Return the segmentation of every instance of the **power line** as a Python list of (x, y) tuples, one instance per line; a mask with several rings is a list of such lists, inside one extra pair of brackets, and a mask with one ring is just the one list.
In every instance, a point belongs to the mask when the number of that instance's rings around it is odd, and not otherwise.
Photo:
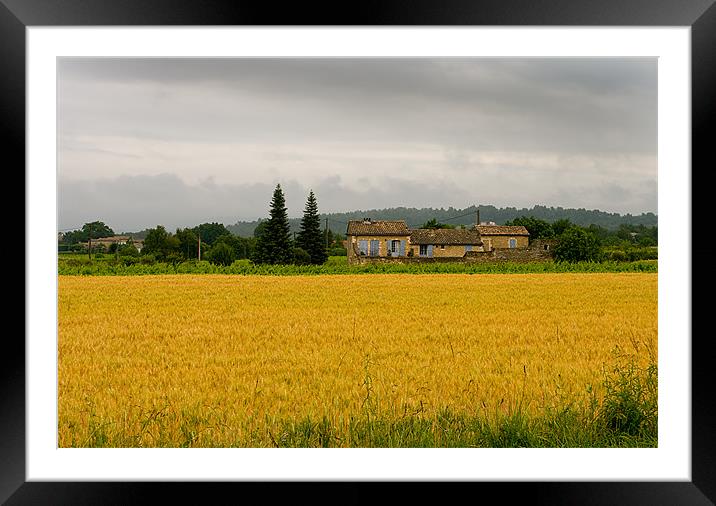
[(448, 221), (464, 217), (469, 216), (474, 216), (475, 214), (475, 212), (474, 211), (469, 213), (453, 217), (448, 218), (444, 218), (440, 221)]
[[(464, 217), (470, 216), (474, 216), (475, 215), (475, 211), (471, 211), (471, 212), (463, 214), (456, 216), (445, 218), (441, 218), (441, 221), (448, 221), (458, 219)], [(339, 223), (344, 225), (348, 225), (348, 223), (334, 218), (327, 218), (332, 222), (334, 222)]]

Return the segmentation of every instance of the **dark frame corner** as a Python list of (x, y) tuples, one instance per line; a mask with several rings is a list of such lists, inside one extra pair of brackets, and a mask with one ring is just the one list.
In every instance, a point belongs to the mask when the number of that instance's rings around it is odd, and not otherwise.
[[(469, 0), (400, 2), (395, 0), (357, 2), (354, 10), (335, 9), (336, 4), (288, 3), (279, 10), (267, 3), (241, 1), (133, 0), (0, 0), (0, 132), (14, 163), (5, 166), (25, 166), (25, 28), (29, 26), (144, 25), (500, 25), (607, 26), (691, 26), (692, 116), (692, 231), (699, 230), (708, 215), (693, 206), (706, 185), (693, 184), (696, 176), (716, 166), (716, 157), (711, 134), (716, 118), (716, 7), (713, 0), (552, 0), (548, 3), (525, 0), (491, 0), (476, 2)], [(554, 504), (716, 504), (716, 450), (714, 446), (715, 403), (710, 387), (715, 354), (703, 331), (692, 336), (692, 482), (483, 483), (451, 484), (504, 494), (521, 496), (530, 502)], [(25, 345), (18, 335), (7, 332), (0, 371), (3, 391), (0, 400), (0, 501), (9, 504), (126, 504), (150, 497), (149, 492), (160, 488), (164, 496), (170, 487), (175, 496), (188, 499), (186, 484), (108, 483), (25, 482)], [(329, 497), (354, 502), (359, 495), (370, 501), (374, 484), (351, 483), (332, 493), (338, 484), (303, 483), (291, 489), (306, 491), (306, 497)], [(692, 329), (703, 314), (710, 297), (692, 297)], [(692, 265), (708, 265), (707, 245), (692, 243)], [(401, 489), (401, 499), (422, 497), (426, 484), (414, 483)], [(275, 483), (241, 484), (264, 494), (275, 494)], [(691, 288), (704, 287), (711, 276), (705, 268)], [(196, 484), (203, 492), (201, 497), (207, 499), (207, 484)], [(212, 484), (223, 490), (235, 484)], [(25, 188), (24, 170), (20, 185)]]

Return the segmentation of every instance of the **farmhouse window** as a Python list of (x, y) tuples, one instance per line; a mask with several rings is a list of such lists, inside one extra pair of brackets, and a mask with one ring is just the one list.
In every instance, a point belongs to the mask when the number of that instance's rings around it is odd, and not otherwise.
[(440, 244), (440, 248), (444, 250), (445, 249), (445, 245), (443, 243), (441, 246)]
[(359, 254), (363, 255), (367, 255), (368, 253), (368, 241), (366, 240), (359, 240), (358, 243)]
[(510, 239), (509, 240), (509, 248), (516, 248), (516, 239), (512, 238)]
[(400, 245), (400, 240), (392, 240), (391, 243), (391, 252), (394, 253), (399, 253)]
[(419, 248), (419, 255), (422, 256), (427, 256), (428, 254), (428, 245), (420, 245)]

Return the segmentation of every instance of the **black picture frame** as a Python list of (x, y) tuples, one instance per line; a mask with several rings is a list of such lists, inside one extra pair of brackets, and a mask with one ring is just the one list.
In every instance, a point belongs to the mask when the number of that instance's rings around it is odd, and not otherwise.
[[(691, 236), (706, 228), (706, 211), (693, 206), (708, 186), (696, 181), (716, 165), (712, 137), (716, 98), (716, 7), (713, 0), (568, 0), (412, 1), (382, 0), (351, 3), (287, 3), (279, 8), (267, 2), (159, 0), (0, 0), (0, 133), (6, 149), (3, 158), (10, 172), (13, 167), (25, 166), (25, 28), (31, 26), (204, 25), (439, 25), (451, 26), (488, 25), (516, 26), (537, 25), (567, 26), (691, 26), (692, 144), (692, 209)], [(450, 497), (490, 497), (496, 492), (500, 497), (547, 504), (710, 504), (716, 503), (715, 397), (711, 391), (714, 352), (704, 325), (695, 333), (709, 295), (699, 296), (699, 287), (709, 286), (711, 275), (706, 268), (692, 282), (692, 333), (691, 340), (692, 360), (692, 482), (546, 482), (450, 483)], [(150, 498), (158, 490), (166, 501), (174, 496), (189, 500), (188, 483), (25, 482), (25, 344), (19, 333), (6, 332), (1, 356), (0, 437), (0, 501), (11, 504), (132, 504)], [(292, 483), (292, 500), (310, 499), (344, 503), (386, 498), (385, 487), (375, 490), (379, 483)], [(204, 499), (228, 497), (229, 502), (245, 500), (249, 491), (265, 498), (276, 497), (275, 483), (192, 483), (191, 489)], [(393, 492), (404, 502), (425, 497), (427, 483), (408, 483)], [(709, 266), (708, 245), (692, 241), (692, 266)], [(224, 496), (238, 485), (242, 487), (241, 495)], [(25, 263), (25, 277), (32, 266)], [(25, 189), (24, 176), (19, 184)]]

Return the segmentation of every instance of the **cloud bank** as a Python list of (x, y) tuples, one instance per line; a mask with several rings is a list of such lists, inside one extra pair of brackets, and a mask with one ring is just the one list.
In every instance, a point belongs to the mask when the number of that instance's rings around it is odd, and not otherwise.
[(129, 230), (163, 223), (170, 227), (213, 220), (228, 223), (265, 216), (274, 186), (280, 182), (286, 192), (291, 215), (300, 215), (309, 187), (317, 193), (321, 212), (401, 206), (420, 207), (463, 207), (478, 203), (518, 207), (538, 204), (636, 213), (657, 211), (657, 64), (655, 59), (226, 59), (112, 59), (68, 58), (58, 61), (58, 193), (60, 229), (74, 226), (102, 216), (116, 228)]

